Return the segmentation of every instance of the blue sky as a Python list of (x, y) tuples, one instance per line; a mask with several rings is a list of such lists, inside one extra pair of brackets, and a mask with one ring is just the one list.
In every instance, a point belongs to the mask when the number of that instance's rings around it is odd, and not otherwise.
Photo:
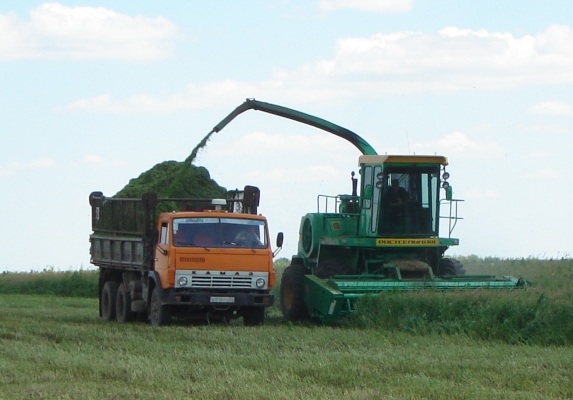
[[(43, 2), (34, 1), (0, 2), (0, 111), (2, 145), (0, 149), (0, 239), (2, 244), (0, 271), (89, 268), (90, 192), (98, 189), (111, 197), (131, 179), (164, 160), (184, 160), (211, 128), (248, 97), (297, 109), (329, 120), (362, 135), (380, 154), (441, 154), (447, 156), (455, 197), (465, 199), (459, 210), (464, 218), (453, 233), (461, 242), (450, 254), (509, 257), (570, 257), (573, 252), (570, 232), (573, 220), (569, 205), (573, 196), (570, 159), (573, 152), (573, 10), (568, 1), (423, 1), (417, 0), (217, 1), (113, 1)], [(268, 217), (272, 235), (284, 230), (286, 238), (281, 258), (295, 254), (300, 216), (316, 210), (316, 195), (349, 193), (351, 170), (356, 170), (359, 153), (350, 143), (313, 128), (255, 111), (247, 111), (214, 136), (196, 160), (220, 184), (228, 188), (257, 185), (263, 190), (260, 211)]]

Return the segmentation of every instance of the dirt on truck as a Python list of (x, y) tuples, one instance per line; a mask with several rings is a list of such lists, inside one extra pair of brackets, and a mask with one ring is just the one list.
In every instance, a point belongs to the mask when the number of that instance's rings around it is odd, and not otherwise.
[[(245, 325), (258, 325), (264, 323), (265, 309), (273, 304), (274, 299), (270, 291), (276, 281), (267, 218), (257, 214), (260, 192), (256, 187), (246, 186), (244, 190), (228, 191), (226, 198), (159, 198), (155, 192), (144, 193), (138, 198), (105, 197), (102, 192), (93, 192), (89, 198), (92, 211), (92, 233), (90, 237), (91, 262), (100, 269), (99, 285), (100, 315), (102, 319), (123, 322), (146, 319), (153, 325), (166, 325), (174, 318), (216, 321), (242, 317)], [(278, 234), (276, 246), (280, 248), (282, 244), (282, 234)]]

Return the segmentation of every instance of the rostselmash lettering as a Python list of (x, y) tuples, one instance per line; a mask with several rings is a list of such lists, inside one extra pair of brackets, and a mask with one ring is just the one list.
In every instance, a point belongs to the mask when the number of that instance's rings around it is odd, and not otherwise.
[(434, 246), (439, 244), (439, 239), (435, 238), (419, 239), (400, 239), (394, 238), (388, 239), (384, 238), (380, 238), (376, 240), (376, 246)]

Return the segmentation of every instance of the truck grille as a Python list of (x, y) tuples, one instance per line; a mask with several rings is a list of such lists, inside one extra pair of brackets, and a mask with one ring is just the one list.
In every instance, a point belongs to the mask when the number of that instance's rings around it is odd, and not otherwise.
[[(175, 288), (202, 289), (268, 289), (269, 272), (232, 271), (216, 270), (205, 271), (204, 270), (177, 270), (175, 276)], [(257, 287), (256, 282), (262, 278), (265, 281), (263, 287)]]
[(248, 276), (207, 276), (191, 276), (190, 287), (197, 288), (252, 288), (252, 277)]

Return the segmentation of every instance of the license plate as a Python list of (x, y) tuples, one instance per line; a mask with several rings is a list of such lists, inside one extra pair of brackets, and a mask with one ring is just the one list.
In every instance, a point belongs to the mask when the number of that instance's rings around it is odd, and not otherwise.
[(210, 298), (210, 302), (213, 303), (234, 303), (235, 299), (234, 297), (216, 296), (211, 296)]

